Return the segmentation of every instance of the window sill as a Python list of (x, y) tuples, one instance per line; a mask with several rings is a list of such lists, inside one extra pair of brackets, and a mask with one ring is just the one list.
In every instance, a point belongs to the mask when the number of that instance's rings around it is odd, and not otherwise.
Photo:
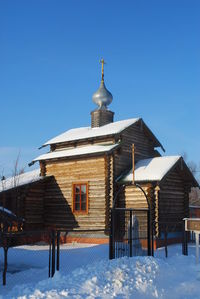
[(76, 215), (88, 215), (89, 214), (88, 211), (84, 211), (86, 212), (82, 211), (78, 212), (79, 211), (73, 211), (73, 214)]

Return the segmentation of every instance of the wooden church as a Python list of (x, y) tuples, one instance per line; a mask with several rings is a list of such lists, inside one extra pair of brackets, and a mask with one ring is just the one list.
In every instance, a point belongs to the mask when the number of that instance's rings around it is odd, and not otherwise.
[(191, 187), (199, 186), (181, 156), (162, 156), (157, 149), (165, 150), (162, 145), (150, 129), (141, 118), (134, 118), (114, 122), (114, 113), (107, 108), (112, 101), (112, 95), (106, 88), (104, 81), (104, 61), (102, 61), (102, 76), (100, 86), (93, 96), (93, 102), (99, 107), (91, 113), (91, 126), (71, 129), (47, 141), (42, 147), (49, 147), (50, 151), (34, 159), (31, 164), (39, 162), (40, 168), (31, 172), (23, 174), (17, 178), (18, 183), (13, 185), (14, 178), (10, 178), (3, 181), (0, 187), (0, 204), (26, 220), (25, 225), (26, 229), (62, 228), (71, 230), (76, 229), (105, 229), (109, 228), (110, 212), (117, 189), (124, 184), (124, 188), (117, 200), (116, 205), (130, 208), (147, 207), (145, 195), (133, 185), (133, 180), (142, 186), (147, 195), (152, 208), (152, 213), (156, 226), (156, 234), (157, 238), (161, 237), (160, 223), (180, 222), (183, 218), (188, 216), (189, 210), (189, 194)]

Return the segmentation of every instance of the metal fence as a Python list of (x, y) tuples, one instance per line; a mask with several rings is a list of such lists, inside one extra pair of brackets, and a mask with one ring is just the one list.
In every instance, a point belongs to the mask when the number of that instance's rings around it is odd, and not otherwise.
[[(41, 259), (45, 260), (50, 269), (50, 248), (53, 240), (52, 231), (40, 231), (28, 231), (12, 232), (14, 231), (6, 232), (0, 232), (0, 247), (1, 251), (0, 258), (0, 270), (2, 277), (3, 285), (6, 285), (6, 281), (7, 273), (11, 274), (25, 270), (32, 267), (39, 267), (39, 265), (34, 265), (34, 260), (37, 254), (41, 254), (42, 255)], [(34, 245), (39, 245), (42, 249), (42, 246), (46, 245), (46, 250), (42, 250), (42, 252), (38, 253), (35, 249)], [(23, 255), (23, 261), (19, 261), (19, 254)], [(12, 251), (11, 257), (7, 254)], [(47, 275), (51, 276), (49, 275), (49, 269)], [(23, 262), (23, 265), (20, 264)]]
[(90, 263), (94, 263), (104, 258), (109, 258), (109, 230), (91, 229), (93, 230), (75, 230), (71, 231), (63, 230), (57, 231), (57, 245), (55, 249), (56, 270), (71, 272), (75, 268), (86, 266), (89, 259)]
[[(33, 231), (17, 232), (1, 233), (0, 236), (0, 263), (0, 269), (4, 286), (6, 283), (6, 274), (8, 274), (8, 284), (12, 278), (10, 274), (20, 271), (18, 268), (18, 255), (22, 249), (24, 256), (24, 265), (22, 270), (33, 267), (42, 267), (46, 269), (43, 278), (48, 277), (53, 277), (56, 270), (64, 270), (70, 273), (75, 267), (81, 267), (87, 264), (89, 259), (91, 263), (100, 260), (102, 257), (111, 259), (125, 256), (150, 255), (154, 255), (154, 234), (156, 223), (152, 226), (148, 208), (139, 210), (115, 208), (111, 215), (111, 223), (110, 230), (65, 230)], [(180, 232), (180, 241), (182, 244), (182, 253), (186, 255), (188, 254), (187, 244), (189, 239), (187, 234), (184, 229), (183, 222), (178, 223), (159, 223), (160, 229), (160, 237), (163, 241), (163, 245), (165, 248), (165, 255), (168, 256), (168, 247), (170, 239), (170, 234), (176, 232)], [(12, 252), (11, 258), (8, 254), (9, 250)], [(37, 249), (34, 251), (34, 245), (37, 245)], [(39, 261), (42, 261), (42, 265), (39, 265)], [(38, 264), (34, 264), (37, 259)], [(72, 256), (76, 258), (71, 259)]]
[(182, 245), (182, 254), (184, 255), (188, 255), (188, 242), (190, 241), (190, 237), (189, 233), (185, 231), (185, 226), (184, 221), (181, 221), (177, 222), (154, 222), (154, 233), (156, 229), (156, 226), (159, 230), (159, 235), (155, 238), (158, 243), (160, 243), (159, 246), (160, 248), (161, 246), (165, 248), (165, 257), (168, 257), (168, 246), (172, 244), (178, 243)]
[(111, 223), (110, 246), (110, 259), (126, 256), (130, 257), (140, 255), (153, 255), (153, 239), (151, 222), (149, 209), (135, 209), (117, 208), (113, 208), (111, 212)]
[[(90, 260), (91, 263), (101, 259), (102, 257), (102, 251), (105, 258), (109, 258), (109, 231), (103, 230), (76, 230), (71, 231), (62, 229), (64, 230), (34, 231), (0, 233), (0, 272), (2, 276), (3, 285), (15, 283), (11, 274), (29, 269), (30, 268), (44, 268), (46, 272), (43, 271), (43, 278), (48, 277), (54, 277), (55, 271), (64, 270), (68, 272), (72, 271), (76, 267), (82, 267)], [(18, 260), (19, 254), (23, 255), (23, 264), (22, 266)], [(8, 255), (8, 251), (13, 254)], [(72, 256), (76, 258), (71, 259)], [(42, 261), (41, 266), (40, 261)]]

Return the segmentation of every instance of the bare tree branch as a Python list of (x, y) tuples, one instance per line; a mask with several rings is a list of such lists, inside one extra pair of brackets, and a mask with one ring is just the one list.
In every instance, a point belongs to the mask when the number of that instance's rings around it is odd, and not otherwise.
[(188, 161), (188, 156), (186, 152), (183, 152), (182, 155), (183, 158), (187, 164), (187, 165), (194, 176), (199, 183), (200, 183), (200, 161), (199, 163), (192, 161)]
[(19, 163), (21, 154), (20, 151), (19, 152), (16, 159), (14, 163), (13, 172), (12, 170), (13, 183), (13, 187), (17, 187), (19, 185), (20, 175), (21, 174), (25, 173), (24, 172), (25, 167), (23, 167), (19, 168)]

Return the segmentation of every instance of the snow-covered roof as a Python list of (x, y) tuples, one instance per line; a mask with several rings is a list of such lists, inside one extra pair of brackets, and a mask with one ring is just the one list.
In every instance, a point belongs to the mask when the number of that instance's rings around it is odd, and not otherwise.
[(7, 209), (2, 206), (0, 206), (0, 213), (1, 211), (9, 215), (15, 216), (16, 218), (16, 216), (13, 212), (8, 209)]
[(47, 141), (43, 146), (49, 145), (52, 144), (66, 142), (84, 139), (98, 137), (117, 134), (121, 132), (128, 127), (133, 124), (137, 122), (140, 118), (131, 118), (133, 119), (128, 119), (115, 122), (99, 127), (92, 128), (90, 127), (83, 127), (71, 129)]
[(115, 148), (119, 146), (119, 144), (112, 144), (110, 145), (92, 145), (79, 147), (62, 150), (50, 152), (49, 153), (43, 154), (34, 159), (33, 162), (50, 159), (62, 158), (76, 156), (80, 156), (88, 154), (101, 153), (109, 152)]
[(6, 217), (8, 221), (9, 218), (9, 222), (10, 224), (10, 219), (12, 219), (12, 220), (17, 222), (21, 222), (21, 225), (25, 220), (22, 218), (15, 215), (17, 214), (15, 214), (10, 210), (6, 208), (5, 208), (2, 206), (0, 206), (0, 219), (3, 215), (3, 218)]
[(40, 176), (40, 169), (37, 169), (35, 170), (11, 177), (4, 180), (0, 181), (0, 192), (4, 191), (20, 186), (25, 185), (29, 183), (35, 182), (41, 180), (43, 177)]
[(193, 208), (200, 209), (200, 205), (189, 205), (189, 208)]
[[(162, 157), (157, 157), (138, 161), (135, 166), (135, 181), (138, 182), (157, 181), (161, 181), (162, 179), (168, 172), (177, 162), (181, 157), (182, 156), (164, 156)], [(121, 180), (120, 181), (125, 183), (132, 182), (133, 180), (133, 171), (131, 170), (128, 174), (119, 179)]]

